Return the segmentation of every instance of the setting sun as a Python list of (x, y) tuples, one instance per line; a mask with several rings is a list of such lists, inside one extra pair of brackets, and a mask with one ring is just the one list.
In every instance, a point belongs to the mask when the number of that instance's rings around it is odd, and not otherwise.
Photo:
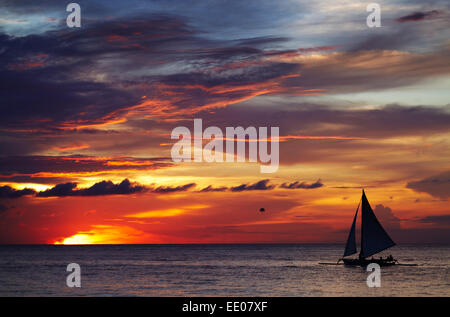
[(100, 244), (137, 244), (149, 241), (152, 243), (162, 243), (161, 239), (152, 234), (143, 232), (139, 230), (126, 226), (104, 225), (92, 225), (90, 231), (82, 231), (74, 235), (61, 239), (57, 240), (52, 244), (59, 245), (77, 245)]
[(61, 245), (59, 244), (68, 245), (81, 245), (92, 244), (94, 243), (92, 237), (88, 234), (76, 234), (72, 236), (64, 239), (61, 241), (57, 241), (53, 243), (56, 245)]

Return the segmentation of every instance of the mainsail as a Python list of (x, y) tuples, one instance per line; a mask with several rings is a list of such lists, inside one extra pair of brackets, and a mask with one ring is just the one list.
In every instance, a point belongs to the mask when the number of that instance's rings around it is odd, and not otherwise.
[(344, 253), (344, 257), (357, 253), (356, 242), (356, 237), (355, 233), (356, 229), (356, 222), (360, 205), (362, 217), (361, 224), (361, 247), (360, 256), (365, 258), (396, 245), (383, 228), (377, 219), (371, 207), (363, 190), (362, 199), (356, 211), (348, 237)]
[(377, 219), (369, 203), (363, 190), (361, 207), (362, 211), (361, 244), (361, 254), (363, 257), (367, 257), (391, 247), (396, 245), (383, 228)]
[(344, 257), (347, 256), (357, 253), (355, 229), (357, 216), (360, 204), (359, 206), (359, 203), (353, 220), (353, 221), (348, 237), (344, 253)]

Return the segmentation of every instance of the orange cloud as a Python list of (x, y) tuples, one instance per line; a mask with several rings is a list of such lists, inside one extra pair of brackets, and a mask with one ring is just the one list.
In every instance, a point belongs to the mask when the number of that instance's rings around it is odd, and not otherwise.
[(195, 205), (190, 205), (177, 208), (164, 209), (158, 210), (154, 210), (136, 213), (134, 214), (127, 215), (124, 217), (141, 218), (152, 218), (171, 217), (179, 215), (184, 213), (198, 210), (203, 209), (210, 207), (209, 205), (199, 204)]
[(67, 121), (55, 127), (61, 129), (66, 130), (79, 129), (90, 128), (97, 128), (104, 127), (110, 125), (118, 124), (126, 122), (128, 120), (125, 118), (121, 118), (113, 117), (110, 115), (99, 119), (94, 122), (84, 121)]
[(89, 148), (91, 147), (87, 144), (75, 144), (71, 145), (63, 146), (58, 147), (58, 146), (53, 147), (53, 149), (54, 149), (61, 152), (67, 151), (71, 151), (85, 149)]

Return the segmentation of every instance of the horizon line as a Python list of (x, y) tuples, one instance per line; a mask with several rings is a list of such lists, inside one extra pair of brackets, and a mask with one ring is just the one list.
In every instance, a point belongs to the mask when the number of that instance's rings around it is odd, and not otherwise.
[[(123, 246), (149, 245), (158, 246), (168, 246), (191, 245), (345, 245), (345, 243), (333, 242), (308, 242), (304, 243), (296, 242), (256, 242), (254, 243), (121, 243), (99, 244), (60, 244), (46, 243), (48, 244), (40, 243), (12, 243), (6, 244), (0, 243), (0, 247), (3, 246)], [(421, 245), (450, 245), (450, 243), (446, 242), (409, 242), (405, 243), (398, 243), (392, 247), (398, 246), (415, 244), (414, 245), (420, 244)]]

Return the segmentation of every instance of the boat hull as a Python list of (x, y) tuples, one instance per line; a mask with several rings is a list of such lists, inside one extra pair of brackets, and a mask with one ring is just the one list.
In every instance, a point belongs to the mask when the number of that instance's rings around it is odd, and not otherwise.
[(381, 266), (391, 266), (396, 264), (398, 262), (394, 259), (395, 260), (377, 259), (357, 259), (359, 258), (353, 259), (344, 259), (346, 258), (342, 259), (344, 265), (349, 266), (360, 266), (365, 267), (371, 263), (375, 263)]

